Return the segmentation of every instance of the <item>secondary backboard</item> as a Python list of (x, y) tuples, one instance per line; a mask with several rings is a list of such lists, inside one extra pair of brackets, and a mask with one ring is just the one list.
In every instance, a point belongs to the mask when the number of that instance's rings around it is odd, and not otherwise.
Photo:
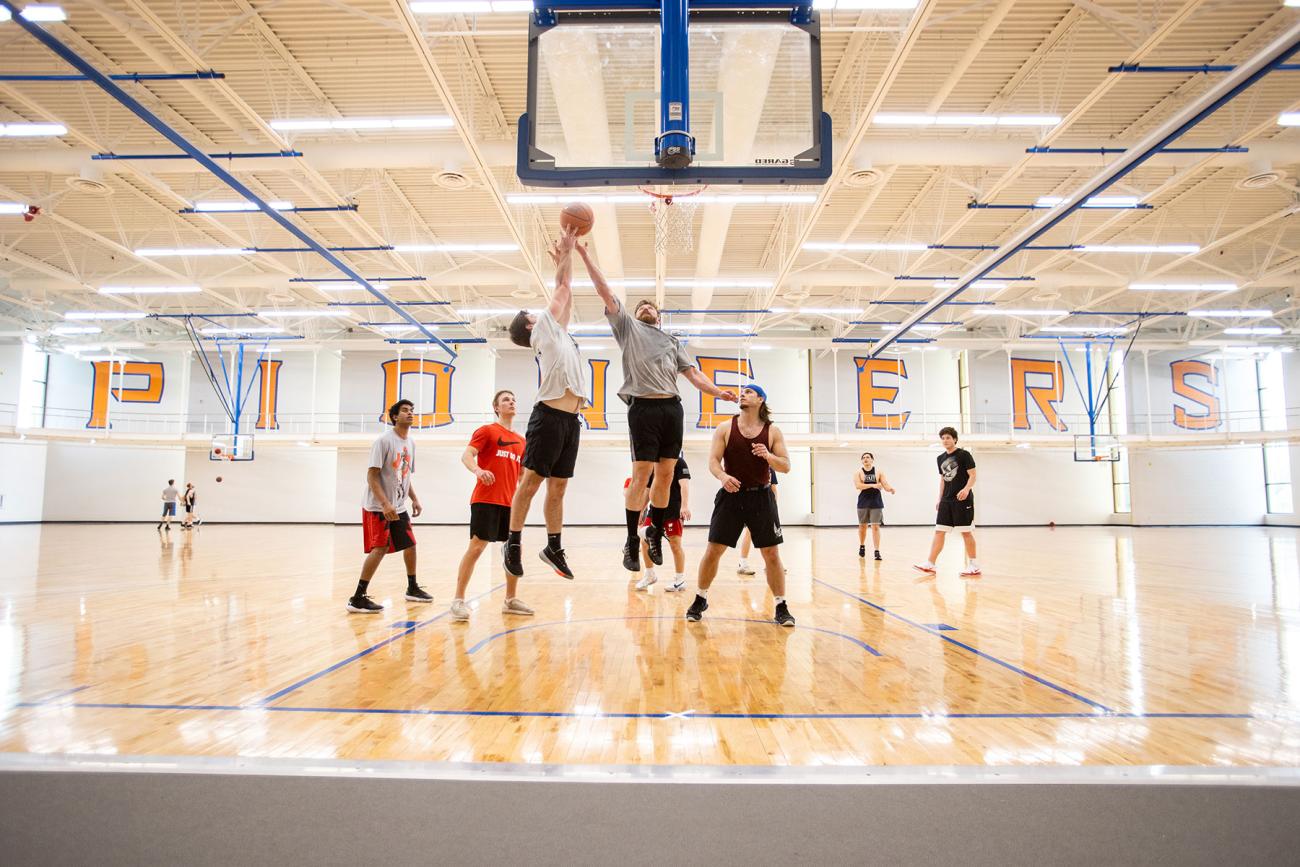
[[(684, 27), (685, 51), (664, 48), (673, 38), (659, 10), (570, 11), (541, 9), (541, 2), (530, 22), (528, 112), (520, 119), (518, 175), (526, 184), (538, 186), (618, 186), (684, 184), (820, 184), (831, 171), (831, 120), (822, 111), (819, 21), (805, 2), (781, 9), (737, 1), (735, 9), (692, 10)], [(686, 168), (673, 168), (663, 153), (673, 138), (694, 144)], [(684, 98), (670, 97), (666, 111), (662, 93), (684, 88)]]

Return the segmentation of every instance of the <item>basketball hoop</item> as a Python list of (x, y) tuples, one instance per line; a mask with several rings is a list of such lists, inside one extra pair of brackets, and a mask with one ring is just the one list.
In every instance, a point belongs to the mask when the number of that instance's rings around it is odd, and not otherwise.
[(655, 220), (655, 246), (657, 254), (678, 253), (688, 253), (694, 250), (693, 218), (700, 201), (696, 197), (707, 189), (707, 184), (695, 189), (662, 193), (643, 187), (639, 188), (641, 192), (651, 197), (649, 208)]

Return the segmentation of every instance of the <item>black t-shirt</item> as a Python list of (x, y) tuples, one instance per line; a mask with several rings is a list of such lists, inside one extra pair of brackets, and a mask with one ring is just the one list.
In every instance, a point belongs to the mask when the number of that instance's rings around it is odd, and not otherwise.
[[(683, 458), (679, 458), (675, 464), (674, 475), (670, 490), (670, 498), (667, 508), (666, 519), (675, 520), (680, 518), (681, 510), (681, 492), (680, 481), (684, 479), (690, 480), (691, 476), (688, 465)], [(653, 486), (654, 476), (653, 471), (647, 484), (647, 489)]]
[(944, 482), (942, 500), (956, 500), (957, 493), (967, 486), (969, 479), (969, 470), (976, 468), (975, 461), (969, 452), (961, 448), (957, 448), (950, 454), (946, 452), (937, 457), (938, 470)]

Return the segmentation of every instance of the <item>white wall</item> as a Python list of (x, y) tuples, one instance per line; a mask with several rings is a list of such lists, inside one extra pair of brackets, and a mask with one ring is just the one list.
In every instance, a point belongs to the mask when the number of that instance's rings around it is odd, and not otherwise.
[(254, 461), (210, 461), (208, 451), (190, 450), (185, 455), (184, 481), (193, 482), (197, 489), (196, 512), (204, 521), (276, 523), (311, 522), (331, 523), (335, 520), (334, 498), (335, 494), (336, 453), (333, 448), (265, 448), (256, 452)]
[(30, 440), (24, 441), (0, 441), (0, 512), (0, 523), (33, 522), (42, 520), (45, 488), (44, 484), (47, 448), (46, 443)]
[(1144, 450), (1130, 453), (1130, 476), (1133, 523), (1138, 525), (1189, 524), (1261, 524), (1266, 513), (1262, 453), (1259, 445), (1198, 449)]
[(169, 479), (184, 480), (185, 452), (181, 447), (143, 447), (101, 444), (96, 445), (49, 442), (47, 446), (44, 485), (43, 521), (156, 521), (161, 512), (161, 492)]

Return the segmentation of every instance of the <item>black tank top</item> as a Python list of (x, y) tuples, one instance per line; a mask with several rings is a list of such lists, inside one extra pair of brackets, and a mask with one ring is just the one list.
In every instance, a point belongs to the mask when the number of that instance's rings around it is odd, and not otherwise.
[[(857, 508), (884, 508), (882, 491), (876, 488), (859, 491)], [(878, 484), (879, 480), (875, 469), (868, 471), (859, 469), (865, 484)]]
[(769, 448), (770, 422), (764, 424), (757, 436), (751, 439), (744, 436), (740, 431), (739, 416), (733, 416), (723, 458), (723, 465), (726, 473), (736, 478), (743, 488), (755, 488), (769, 486), (772, 471), (768, 462), (752, 453), (752, 445), (758, 442)]

